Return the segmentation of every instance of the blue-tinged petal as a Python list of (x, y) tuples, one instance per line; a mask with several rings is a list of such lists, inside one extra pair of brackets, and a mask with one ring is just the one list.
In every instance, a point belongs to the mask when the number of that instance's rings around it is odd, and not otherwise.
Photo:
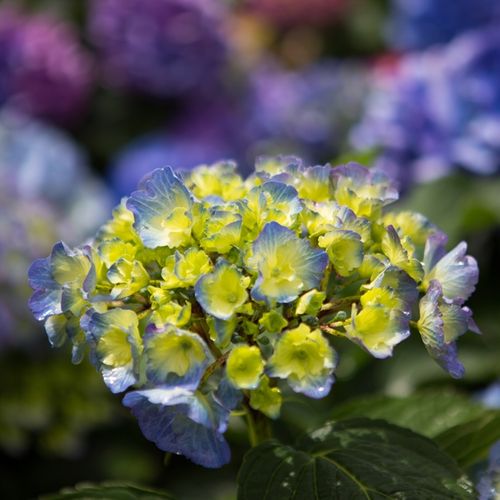
[(202, 223), (200, 228), (194, 227), (196, 237), (197, 237), (201, 247), (208, 252), (216, 252), (220, 254), (228, 253), (231, 249), (237, 246), (241, 238), (242, 223), (242, 219), (241, 215), (233, 210), (215, 206), (208, 209), (204, 209), (202, 215)]
[(382, 359), (391, 356), (395, 346), (404, 340), (410, 335), (409, 322), (409, 318), (407, 314), (396, 308), (388, 307), (384, 304), (370, 304), (365, 306), (358, 312), (354, 304), (350, 323), (345, 327), (347, 337), (368, 351), (372, 356)]
[(411, 256), (404, 247), (400, 238), (396, 230), (393, 226), (389, 225), (386, 230), (381, 242), (382, 251), (388, 258), (394, 266), (399, 267), (408, 273), (415, 281), (420, 282), (424, 276), (424, 272), (421, 262)]
[(210, 337), (214, 342), (216, 346), (220, 349), (226, 349), (230, 343), (233, 334), (238, 324), (238, 318), (235, 316), (228, 320), (222, 320), (214, 317), (208, 316), (207, 319), (207, 323), (209, 327), (209, 331)]
[(397, 200), (398, 198), (398, 193), (390, 179), (384, 173), (374, 170), (370, 170), (356, 163), (349, 163), (349, 164), (336, 167), (332, 170), (331, 177), (334, 188), (335, 199), (339, 204), (347, 206), (353, 210), (357, 215), (364, 215), (370, 217), (375, 214), (380, 213), (380, 209), (384, 206)]
[(31, 265), (28, 271), (28, 279), (30, 287), (35, 290), (42, 289), (49, 289), (54, 288), (55, 284), (54, 280), (51, 274), (50, 263), (50, 257), (35, 260)]
[(78, 285), (73, 284), (62, 287), (61, 303), (61, 308), (63, 312), (70, 312), (75, 315), (79, 317), (87, 306), (88, 302), (84, 297), (82, 291), (82, 287)]
[(436, 281), (432, 281), (426, 294), (420, 301), (420, 317), (417, 324), (424, 345), (431, 356), (436, 362), (454, 378), (461, 378), (464, 374), (464, 368), (458, 359), (457, 347), (453, 338), (447, 343), (444, 332), (445, 328), (445, 319), (441, 311), (442, 291), (440, 284)]
[(311, 331), (307, 325), (301, 324), (297, 328), (287, 331), (281, 335), (277, 343), (273, 354), (269, 361), (267, 370), (269, 376), (285, 379), (295, 392), (301, 393), (313, 398), (321, 398), (327, 395), (334, 380), (333, 371), (337, 363), (336, 354), (319, 330)]
[(50, 343), (52, 347), (58, 347), (62, 346), (65, 342), (67, 338), (66, 325), (67, 327), (67, 319), (64, 315), (60, 314), (51, 316), (46, 320), (44, 326)]
[(156, 384), (160, 384), (166, 387), (184, 387), (191, 390), (196, 389), (205, 370), (214, 360), (210, 350), (201, 337), (191, 332), (177, 328), (168, 324), (163, 330), (146, 333), (144, 340), (144, 351), (146, 366), (146, 372), (148, 380)]
[(478, 281), (479, 275), (479, 271), (477, 263), (473, 257), (466, 255), (467, 245), (465, 242), (461, 242), (452, 250), (441, 258), (437, 262), (427, 275), (425, 281), (427, 285), (433, 280), (438, 280), (442, 288), (444, 297), (459, 304), (463, 304), (470, 296), (473, 292)]
[[(167, 389), (159, 388), (132, 392), (125, 396), (123, 402), (125, 406), (129, 407), (134, 415), (138, 419), (141, 430), (146, 438), (154, 442), (160, 449), (169, 452), (183, 455), (199, 465), (210, 468), (219, 468), (230, 461), (230, 452), (228, 444), (219, 430), (226, 427), (229, 414), (215, 400), (211, 400), (200, 393), (195, 393), (179, 388)], [(221, 426), (221, 420), (226, 422)]]
[(442, 259), (446, 253), (446, 245), (448, 241), (448, 238), (446, 234), (440, 231), (436, 231), (430, 235), (425, 243), (424, 256), (423, 260), (424, 270), (427, 275), (440, 259)]
[(390, 292), (391, 296), (397, 300), (397, 307), (402, 311), (409, 314), (417, 300), (419, 295), (416, 282), (404, 271), (394, 266), (389, 266), (379, 273), (371, 283), (365, 287), (368, 290), (376, 288), (384, 289)]
[(294, 392), (300, 393), (315, 399), (320, 399), (328, 395), (335, 380), (334, 375), (324, 372), (322, 376), (312, 377), (300, 379), (291, 374), (288, 378), (288, 383)]
[(113, 393), (122, 392), (137, 381), (136, 374), (139, 354), (142, 350), (142, 341), (139, 334), (137, 316), (132, 310), (118, 309), (113, 309), (103, 313), (99, 313), (91, 309), (81, 319), (80, 324), (92, 349), (92, 358), (98, 369), (102, 372), (105, 383)]
[[(29, 282), (34, 291), (29, 302), (29, 306), (37, 320), (43, 320), (52, 315), (61, 313), (70, 310), (73, 305), (84, 300), (83, 284), (92, 270), (92, 265), (88, 257), (79, 249), (72, 250), (60, 241), (53, 248), (50, 257), (34, 261), (28, 272)], [(64, 287), (71, 287), (72, 293), (66, 292), (67, 297), (63, 300), (64, 296)]]
[(359, 234), (352, 231), (340, 229), (336, 229), (327, 233), (319, 238), (319, 246), (326, 249), (330, 261), (338, 274), (345, 277), (348, 276), (361, 266), (364, 256), (364, 247)]
[(298, 191), (301, 198), (312, 200), (318, 202), (327, 201), (333, 199), (333, 187), (331, 179), (332, 169), (332, 165), (326, 164), (328, 165), (321, 165), (305, 168), (300, 179), (297, 184)]
[(167, 246), (173, 248), (186, 244), (190, 240), (192, 223), (191, 216), (192, 198), (190, 193), (181, 180), (169, 167), (155, 170), (142, 182), (139, 190), (134, 192), (127, 201), (127, 208), (134, 213), (134, 227), (138, 233), (144, 245), (149, 248), (155, 248), (161, 246)]
[(266, 179), (270, 178), (274, 179), (281, 174), (288, 177), (288, 174), (294, 173), (303, 168), (303, 161), (298, 157), (291, 155), (279, 155), (277, 156), (261, 156), (256, 159), (255, 168), (256, 174), (261, 176)]
[(226, 377), (223, 377), (219, 382), (216, 390), (213, 395), (215, 400), (224, 408), (228, 411), (231, 411), (239, 405), (243, 398), (243, 395), (241, 391), (237, 389), (230, 383)]
[(311, 247), (309, 241), (300, 238), (291, 230), (275, 222), (267, 223), (253, 245), (253, 253), (249, 263), (259, 274), (251, 293), (253, 298), (258, 301), (287, 303), (293, 301), (303, 292), (319, 286), (328, 263), (328, 256), (324, 251)]
[(500, 494), (500, 441), (497, 441), (490, 450), (487, 469), (481, 477), (477, 485), (478, 500), (497, 500)]
[(62, 291), (61, 289), (41, 289), (34, 291), (29, 300), (29, 306), (34, 316), (37, 320), (41, 321), (50, 316), (62, 313), (61, 305)]
[(440, 306), (440, 310), (443, 320), (443, 330), (445, 343), (449, 343), (455, 341), (458, 337), (469, 331), (476, 333), (480, 333), (480, 332), (472, 317), (472, 311), (467, 307), (462, 307), (454, 303), (443, 300)]
[(50, 270), (52, 278), (61, 285), (74, 284), (78, 284), (81, 288), (91, 269), (91, 263), (87, 255), (80, 249), (71, 249), (62, 242), (59, 242), (53, 247), (50, 258)]
[(302, 205), (299, 199), (297, 190), (293, 187), (284, 183), (274, 181), (268, 181), (254, 189), (256, 194), (263, 195), (264, 200), (261, 217), (266, 222), (274, 221), (289, 227), (293, 225), (302, 209)]
[(220, 259), (217, 263), (213, 272), (203, 275), (197, 282), (195, 286), (195, 296), (197, 301), (206, 312), (219, 319), (224, 320), (228, 320), (233, 317), (239, 307), (243, 305), (249, 297), (246, 289), (248, 285), (248, 278), (243, 276), (235, 266), (222, 259)]

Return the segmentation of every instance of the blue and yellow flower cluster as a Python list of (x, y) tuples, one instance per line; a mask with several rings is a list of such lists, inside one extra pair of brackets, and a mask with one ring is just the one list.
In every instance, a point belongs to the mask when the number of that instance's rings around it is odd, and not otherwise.
[(34, 290), (30, 306), (37, 319), (44, 322), (52, 346), (71, 340), (75, 362), (87, 351), (111, 392), (118, 393), (134, 388), (124, 396), (124, 404), (133, 411), (145, 436), (166, 451), (182, 454), (201, 465), (217, 468), (230, 460), (230, 450), (223, 436), (231, 412), (245, 408), (275, 418), (279, 415), (284, 387), (317, 399), (329, 394), (337, 361), (335, 338), (346, 337), (379, 359), (391, 356), (394, 346), (408, 337), (411, 329), (419, 331), (428, 353), (454, 377), (462, 376), (463, 368), (457, 358), (455, 340), (468, 330), (477, 330), (464, 303), (473, 291), (478, 278), (478, 268), (463, 242), (450, 252), (445, 252), (446, 236), (420, 214), (387, 212), (385, 208), (399, 196), (385, 175), (356, 164), (333, 167), (329, 165), (308, 167), (294, 157), (260, 158), (254, 174), (244, 181), (230, 162), (198, 167), (181, 178), (169, 168), (154, 170), (131, 196), (123, 201), (90, 244), (75, 249), (58, 242), (49, 257), (34, 262), (28, 275)]

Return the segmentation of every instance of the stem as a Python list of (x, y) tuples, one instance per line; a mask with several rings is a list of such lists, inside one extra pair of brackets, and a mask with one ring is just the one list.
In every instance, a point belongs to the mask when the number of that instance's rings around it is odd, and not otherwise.
[(246, 419), (248, 431), (248, 435), (251, 446), (254, 447), (266, 440), (271, 438), (272, 436), (271, 422), (265, 415), (258, 411), (253, 410), (247, 402), (246, 407)]
[(334, 311), (338, 309), (343, 309), (346, 305), (350, 305), (353, 302), (359, 300), (360, 296), (358, 295), (353, 295), (355, 296), (343, 297), (335, 300), (331, 302), (325, 304), (321, 307), (321, 311)]

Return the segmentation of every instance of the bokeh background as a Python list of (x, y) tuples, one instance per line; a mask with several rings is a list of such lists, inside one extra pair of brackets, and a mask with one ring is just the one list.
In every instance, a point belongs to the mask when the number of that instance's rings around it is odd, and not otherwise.
[(236, 470), (247, 445), (243, 425), (236, 417), (228, 433), (236, 458), (216, 474), (178, 457), (167, 457), (142, 437), (135, 421), (121, 405), (119, 398), (108, 393), (94, 368), (63, 351), (51, 351), (41, 328), (32, 320), (26, 304), (30, 293), (25, 274), (32, 259), (46, 256), (55, 240), (81, 244), (109, 216), (111, 209), (151, 169), (169, 164), (180, 170), (226, 158), (236, 159), (243, 175), (251, 170), (256, 155), (281, 153), (300, 155), (313, 164), (353, 160), (385, 170), (396, 179), (403, 195), (398, 206), (420, 211), (449, 233), (451, 245), (464, 238), (481, 266), (481, 281), (471, 303), (483, 335), (462, 338), (460, 348), (467, 375), (462, 381), (451, 381), (411, 339), (397, 348), (395, 358), (376, 363), (359, 349), (344, 347), (336, 385), (329, 398), (311, 403), (295, 396), (288, 399), (278, 432), (285, 438), (318, 423), (345, 399), (376, 391), (403, 396), (421, 388), (455, 387), (474, 398), (485, 397), (491, 405), (500, 405), (500, 295), (498, 289), (500, 270), (500, 7), (498, 0), (151, 0), (0, 0), (0, 499), (32, 498), (78, 482), (124, 479), (167, 489), (181, 498), (234, 499)]

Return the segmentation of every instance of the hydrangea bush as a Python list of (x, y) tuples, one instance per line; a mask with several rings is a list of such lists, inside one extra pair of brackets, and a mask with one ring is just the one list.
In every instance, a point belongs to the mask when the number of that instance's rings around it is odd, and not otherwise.
[(72, 25), (47, 13), (30, 15), (14, 6), (14, 2), (4, 2), (0, 9), (0, 104), (13, 105), (31, 115), (48, 119), (61, 124), (73, 124), (80, 120), (88, 102), (93, 85), (93, 61), (90, 55), (79, 42), (78, 34)]
[(169, 168), (155, 170), (116, 209), (111, 220), (102, 227), (90, 243), (73, 249), (59, 241), (49, 257), (33, 262), (28, 276), (34, 292), (29, 303), (33, 313), (44, 324), (51, 344), (56, 347), (69, 340), (73, 347), (73, 361), (79, 362), (87, 351), (112, 393), (126, 392), (123, 401), (136, 417), (145, 436), (163, 450), (181, 454), (206, 467), (218, 467), (230, 461), (230, 449), (224, 437), (231, 411), (246, 412), (253, 433), (257, 415), (278, 418), (285, 388), (315, 399), (328, 395), (334, 382), (338, 357), (336, 345), (340, 338), (351, 340), (376, 358), (391, 357), (395, 346), (413, 334), (418, 335), (431, 356), (454, 377), (462, 377), (464, 369), (457, 356), (456, 339), (468, 330), (478, 331), (465, 304), (478, 280), (478, 268), (463, 242), (447, 253), (445, 235), (423, 216), (412, 212), (390, 213), (384, 208), (399, 197), (387, 176), (354, 163), (333, 167), (329, 165), (308, 167), (295, 157), (260, 158), (255, 173), (243, 181), (230, 161), (196, 168), (181, 177)]
[(459, 167), (478, 175), (498, 174), (500, 167), (500, 31), (495, 27), (473, 31), (461, 36), (445, 47), (402, 57), (391, 67), (378, 67), (373, 75), (375, 84), (368, 94), (361, 120), (351, 133), (352, 144), (356, 149), (377, 148), (381, 151), (376, 163), (379, 167), (398, 176), (401, 182), (407, 185), (414, 181), (426, 181), (447, 175)]
[(222, 25), (225, 13), (224, 3), (211, 0), (108, 0), (89, 1), (88, 20), (89, 38), (98, 51), (102, 73), (107, 83), (113, 86), (128, 88), (162, 98), (181, 95), (194, 90), (199, 92), (218, 80), (220, 72), (226, 61), (226, 44), (223, 34)]

